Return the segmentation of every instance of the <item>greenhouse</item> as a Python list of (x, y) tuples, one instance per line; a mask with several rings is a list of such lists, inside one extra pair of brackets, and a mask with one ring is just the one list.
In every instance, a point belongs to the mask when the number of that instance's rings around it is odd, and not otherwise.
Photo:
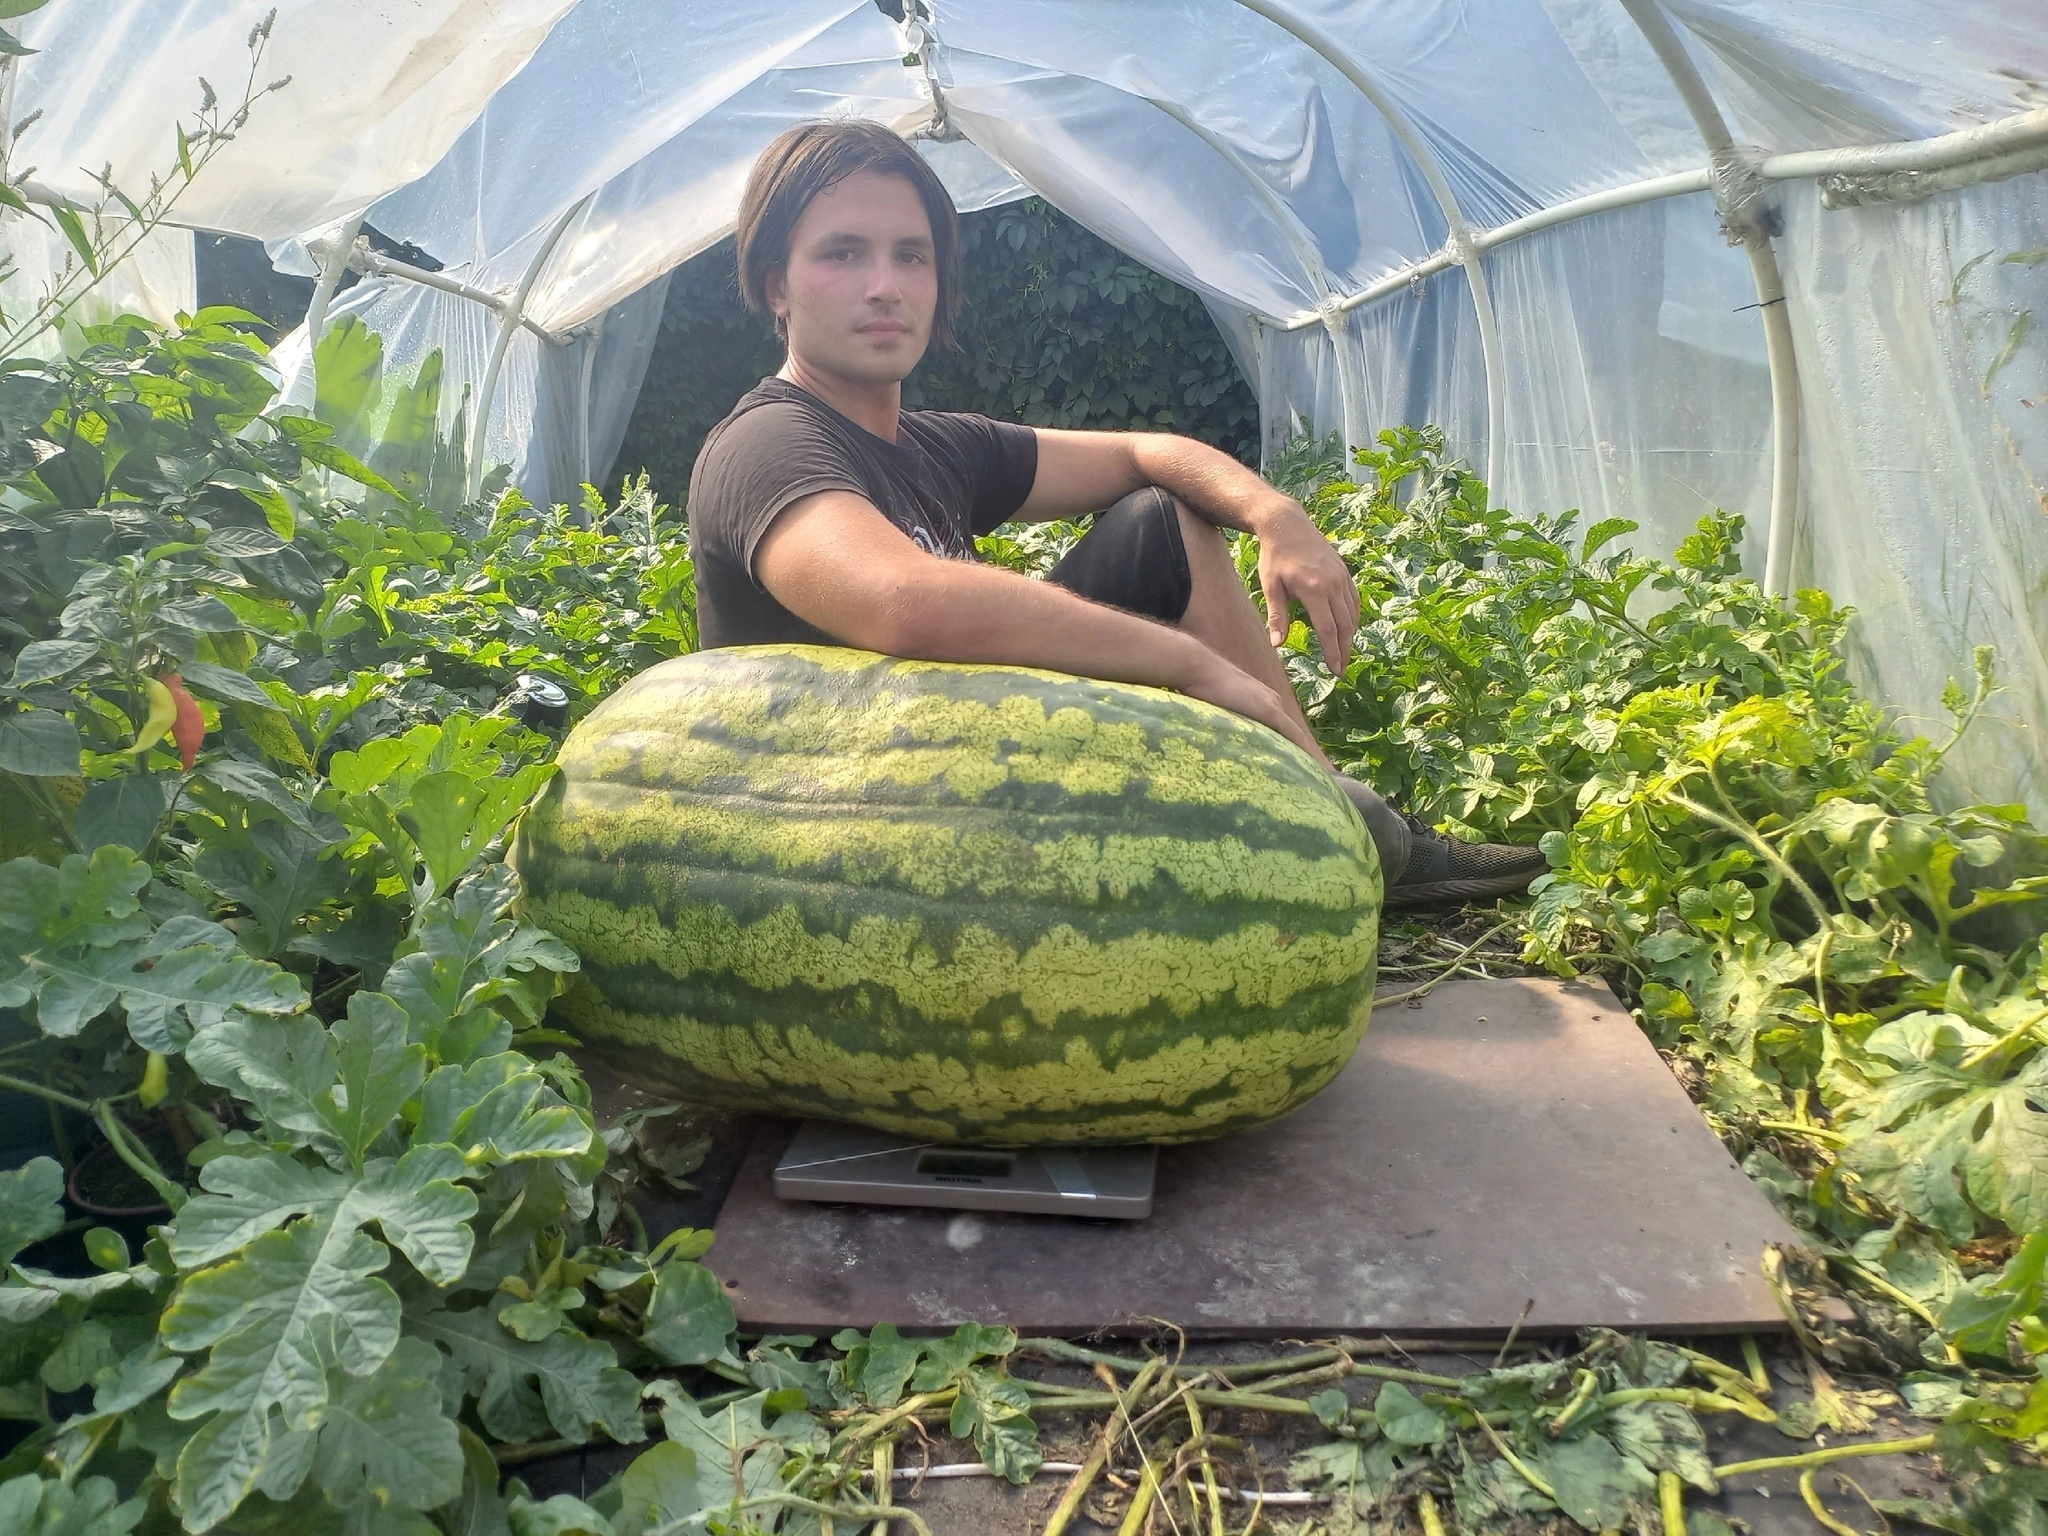
[[(0, 29), (0, 1532), (567, 1532), (1692, 1530), (2041, 1532), (2048, 1513), (2048, 332), (2048, 18), (2039, 4), (1718, 0), (785, 0), (770, 7), (640, 0), (4, 0)], [(1294, 614), (1271, 617), (1315, 750), (1449, 838), (1543, 849), (1532, 894), (1417, 918), (1380, 908), (1393, 873), (1301, 747), (1169, 695), (1071, 676), (981, 683), (942, 653), (709, 664), (682, 479), (647, 479), (638, 430), (719, 372), (675, 338), (773, 336), (739, 309), (730, 249), (756, 160), (800, 123), (877, 122), (914, 148), (961, 213), (988, 327), (1031, 309), (1030, 359), (982, 331), (908, 403), (1083, 427), (1198, 431), (1188, 402), (1239, 390), (1247, 426), (1224, 446), (1304, 507), (1358, 583), (1365, 623), (1343, 657)], [(857, 1156), (839, 1120), (884, 1133), (952, 1197), (890, 1200), (795, 1175)], [(1063, 517), (986, 533), (982, 562), (1042, 576), (1083, 533)], [(223, 249), (291, 306), (250, 314), (208, 296)], [(1036, 1157), (1050, 1205), (962, 1201)], [(1142, 1210), (1108, 1211), (1130, 1142), (1143, 1146)], [(976, 863), (1026, 808), (1046, 841)], [(1227, 535), (1240, 582), (1263, 604), (1257, 541)], [(1022, 371), (1099, 403), (1054, 413)], [(1158, 399), (1076, 367), (1153, 371)]]

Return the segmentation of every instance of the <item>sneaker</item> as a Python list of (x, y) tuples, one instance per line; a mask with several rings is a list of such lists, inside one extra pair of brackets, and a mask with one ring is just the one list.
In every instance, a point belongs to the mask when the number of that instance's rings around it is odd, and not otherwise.
[(1538, 847), (1470, 842), (1441, 834), (1416, 814), (1403, 815), (1410, 835), (1410, 851), (1399, 876), (1390, 882), (1385, 893), (1385, 906), (1390, 909), (1448, 906), (1521, 894), (1536, 877), (1548, 870), (1548, 861)]

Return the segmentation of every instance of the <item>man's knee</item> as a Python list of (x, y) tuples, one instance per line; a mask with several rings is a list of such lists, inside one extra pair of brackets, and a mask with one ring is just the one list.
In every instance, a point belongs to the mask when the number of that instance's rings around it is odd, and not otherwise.
[(1210, 555), (1228, 558), (1228, 547), (1223, 530), (1194, 512), (1177, 498), (1170, 498), (1177, 515), (1184, 547), (1192, 558)]

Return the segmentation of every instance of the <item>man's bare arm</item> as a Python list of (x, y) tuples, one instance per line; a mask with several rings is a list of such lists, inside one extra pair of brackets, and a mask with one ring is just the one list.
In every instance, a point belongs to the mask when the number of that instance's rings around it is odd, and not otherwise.
[(1360, 603), (1357, 585), (1339, 557), (1299, 503), (1226, 454), (1190, 438), (1171, 434), (1072, 431), (1038, 428), (1038, 473), (1018, 516), (1025, 521), (1043, 521), (1102, 509), (1146, 484), (1159, 485), (1212, 525), (1251, 532), (1259, 539), (1261, 581), (1267, 602), (1269, 636), (1276, 646), (1286, 636), (1292, 604), (1300, 603), (1332, 666), (1342, 667), (1359, 625)]
[(863, 497), (844, 491), (825, 491), (798, 500), (776, 518), (754, 552), (755, 577), (785, 607), (842, 643), (887, 654), (933, 660), (1039, 666), (1084, 676), (1171, 688), (1268, 725), (1316, 756), (1322, 756), (1270, 688), (1177, 629), (1088, 601), (1064, 589), (993, 567), (933, 556), (918, 548)]

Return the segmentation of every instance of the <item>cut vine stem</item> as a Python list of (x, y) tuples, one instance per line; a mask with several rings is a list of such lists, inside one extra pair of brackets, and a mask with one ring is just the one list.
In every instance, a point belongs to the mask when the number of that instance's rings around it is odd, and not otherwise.
[(1466, 948), (1453, 960), (1429, 981), (1407, 991), (1374, 1000), (1374, 1006), (1384, 1006), (1418, 999), (1425, 996), (1438, 985), (1452, 975), (1492, 937), (1521, 921), (1518, 916), (1506, 920), (1490, 929)]
[(1765, 1471), (1798, 1469), (1821, 1466), (1837, 1461), (1872, 1455), (1911, 1454), (1930, 1450), (1935, 1446), (1936, 1435), (1928, 1434), (1896, 1440), (1852, 1443), (1785, 1457), (1767, 1458), (1729, 1464), (1712, 1468), (1714, 1476), (1719, 1479)]
[(1664, 1536), (1687, 1536), (1683, 1504), (1683, 1483), (1677, 1473), (1667, 1470), (1660, 1472), (1658, 1479), (1660, 1509)]
[(6, 1074), (0, 1074), (0, 1087), (26, 1093), (56, 1105), (89, 1115), (95, 1113), (95, 1104), (61, 1092), (38, 1083)]
[(1809, 1469), (1801, 1474), (1798, 1485), (1801, 1497), (1817, 1521), (1836, 1536), (1864, 1536), (1856, 1528), (1837, 1518), (1828, 1510), (1820, 1496), (1815, 1483), (1816, 1471)]
[[(1074, 1473), (1073, 1477), (1048, 1521), (1042, 1536), (1059, 1536), (1072, 1521), (1094, 1481), (1108, 1464), (1120, 1434), (1120, 1425), (1129, 1423), (1129, 1415), (1165, 1361), (1155, 1357), (1140, 1366), (1136, 1378), (1128, 1389), (1111, 1395), (1115, 1409), (1099, 1437), (1096, 1450)], [(1109, 1367), (1098, 1364), (1097, 1369), (1107, 1375)]]

